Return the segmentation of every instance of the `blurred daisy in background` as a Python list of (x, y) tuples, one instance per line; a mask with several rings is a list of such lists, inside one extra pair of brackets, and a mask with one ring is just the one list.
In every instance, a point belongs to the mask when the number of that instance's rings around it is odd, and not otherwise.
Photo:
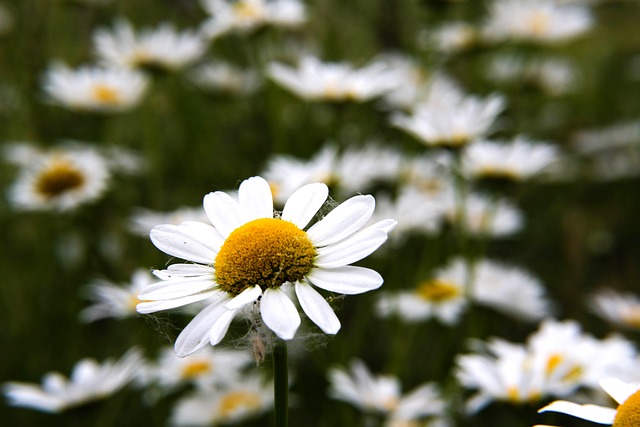
[(469, 176), (475, 178), (504, 179), (517, 182), (530, 179), (540, 174), (553, 163), (559, 160), (560, 156), (558, 148), (550, 144), (533, 141), (523, 136), (517, 136), (510, 141), (498, 141), (482, 140), (471, 143), (465, 147), (462, 158), (462, 168), (464, 173)]
[(349, 265), (371, 254), (387, 240), (387, 235), (396, 224), (396, 220), (383, 220), (365, 227), (374, 212), (375, 200), (371, 195), (356, 195), (339, 205), (320, 220), (308, 227), (329, 196), (327, 185), (319, 183), (306, 185), (292, 194), (285, 204), (282, 212), (274, 214), (272, 193), (267, 181), (260, 177), (252, 177), (241, 184), (236, 198), (220, 191), (206, 195), (203, 204), (212, 226), (204, 223), (188, 222), (177, 225), (159, 225), (151, 231), (151, 241), (161, 250), (170, 255), (190, 261), (196, 264), (175, 264), (154, 273), (162, 282), (148, 286), (138, 297), (143, 301), (137, 308), (140, 313), (149, 313), (183, 306), (201, 301), (207, 304), (176, 339), (175, 350), (180, 357), (191, 354), (208, 344), (216, 345), (223, 339), (232, 320), (239, 314), (249, 318), (256, 328), (271, 331), (282, 340), (293, 339), (301, 322), (297, 309), (291, 298), (293, 291), (305, 313), (324, 333), (335, 334), (340, 328), (340, 322), (327, 301), (314, 287), (342, 294), (358, 294), (381, 287), (384, 279), (374, 270)]
[(323, 62), (313, 56), (305, 56), (299, 60), (298, 68), (293, 68), (278, 62), (270, 63), (268, 69), (268, 76), (277, 83), (301, 98), (308, 101), (350, 102), (364, 102), (379, 97), (402, 85), (401, 75), (383, 61), (374, 61), (360, 68), (355, 68), (349, 64), (340, 62)]
[(138, 208), (130, 215), (128, 227), (129, 231), (133, 234), (146, 237), (155, 226), (163, 224), (169, 224), (178, 225), (183, 222), (190, 221), (204, 222), (208, 220), (206, 214), (202, 207), (181, 207), (175, 210), (167, 212), (163, 212), (155, 211), (144, 208)]
[(86, 287), (86, 297), (95, 303), (83, 309), (80, 315), (81, 320), (85, 322), (92, 322), (103, 319), (110, 318), (122, 319), (123, 318), (137, 316), (136, 306), (140, 301), (137, 296), (143, 288), (156, 280), (148, 270), (141, 269), (137, 269), (132, 274), (130, 282), (124, 285), (118, 285), (105, 280), (97, 280)]
[[(616, 409), (590, 404), (580, 404), (564, 401), (555, 401), (539, 410), (539, 412), (557, 412), (566, 414), (596, 423), (600, 424), (611, 425), (618, 427), (630, 427), (640, 425), (640, 383), (628, 383), (615, 378), (604, 378), (599, 382), (602, 389), (619, 405)], [(536, 425), (535, 427), (554, 427), (552, 426)]]
[(136, 71), (119, 68), (107, 68), (99, 66), (84, 66), (76, 69), (72, 69), (61, 63), (55, 63), (48, 68), (43, 81), (43, 88), (48, 100), (52, 103), (72, 110), (99, 113), (117, 113), (127, 111), (137, 106), (146, 92), (148, 85), (148, 81), (143, 74)]
[(190, 72), (189, 76), (191, 81), (200, 88), (207, 91), (243, 95), (254, 93), (261, 86), (261, 79), (256, 71), (241, 68), (225, 62), (219, 61), (211, 61), (199, 65)]
[(446, 219), (450, 224), (455, 224), (459, 221), (463, 221), (463, 225), (468, 233), (474, 236), (483, 236), (495, 238), (504, 238), (512, 235), (520, 231), (524, 225), (524, 217), (520, 210), (510, 202), (505, 199), (496, 199), (476, 193), (472, 193), (465, 199), (462, 207), (463, 215), (453, 195), (450, 196), (448, 207), (445, 214)]
[(177, 31), (172, 24), (166, 23), (161, 24), (155, 29), (143, 29), (137, 33), (128, 21), (121, 19), (115, 23), (113, 30), (101, 29), (96, 30), (93, 36), (94, 49), (97, 56), (106, 66), (131, 68), (154, 69), (159, 69), (167, 71), (177, 71), (201, 58), (207, 50), (207, 44), (196, 31)]
[(73, 407), (79, 406), (92, 401), (104, 399), (118, 391), (133, 381), (143, 368), (144, 361), (140, 351), (135, 348), (127, 352), (119, 361), (107, 360), (101, 363), (91, 359), (83, 359), (75, 365), (69, 379), (57, 372), (52, 372), (45, 375), (41, 385), (18, 382), (8, 382), (4, 384), (3, 390), (9, 404), (13, 406), (21, 406), (45, 412), (58, 413)]
[(589, 296), (589, 306), (594, 313), (614, 325), (625, 328), (634, 329), (640, 329), (640, 296), (629, 292), (619, 292), (612, 289), (606, 289)]
[(385, 317), (392, 315), (396, 315), (406, 322), (419, 322), (432, 318), (436, 318), (449, 326), (458, 322), (468, 303), (467, 288), (471, 279), (467, 261), (462, 259), (455, 259), (446, 266), (434, 272), (430, 278), (422, 281), (412, 290), (381, 294), (377, 301), (376, 310), (380, 316)]
[(390, 426), (411, 425), (428, 417), (437, 417), (443, 415), (445, 408), (445, 404), (436, 385), (428, 383), (419, 386), (403, 396), (399, 379), (390, 375), (373, 375), (361, 360), (353, 360), (349, 370), (336, 367), (329, 370), (327, 376), (330, 384), (329, 397), (349, 403), (366, 413), (378, 414), (385, 417), (385, 426)]
[(179, 400), (173, 410), (170, 421), (171, 426), (203, 426), (236, 424), (259, 416), (273, 408), (273, 384), (264, 381), (255, 375), (242, 377), (213, 390), (197, 391)]
[(438, 52), (446, 54), (455, 54), (470, 49), (478, 42), (479, 34), (478, 29), (472, 24), (462, 21), (448, 21), (438, 27), (425, 32), (426, 46)]
[(210, 16), (201, 26), (201, 31), (204, 36), (213, 39), (234, 32), (248, 33), (266, 25), (284, 28), (296, 28), (306, 23), (306, 11), (304, 3), (297, 0), (202, 0), (202, 7)]
[(580, 4), (564, 5), (556, 0), (494, 0), (490, 4), (487, 18), (482, 30), (483, 38), (490, 42), (515, 41), (545, 43), (556, 43), (568, 41), (584, 34), (594, 26), (594, 20), (590, 8)]
[(77, 144), (52, 148), (46, 151), (24, 147), (8, 151), (8, 160), (12, 160), (20, 165), (20, 169), (17, 179), (9, 190), (9, 200), (14, 207), (19, 210), (50, 210), (62, 212), (72, 210), (80, 206), (94, 201), (103, 195), (107, 188), (111, 173), (107, 159), (94, 149)]

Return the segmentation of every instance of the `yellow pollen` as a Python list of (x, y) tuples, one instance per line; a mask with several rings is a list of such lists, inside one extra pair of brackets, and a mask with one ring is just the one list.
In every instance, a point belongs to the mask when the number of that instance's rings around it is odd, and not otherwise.
[(257, 4), (253, 4), (249, 1), (241, 1), (243, 0), (235, 2), (233, 9), (237, 17), (244, 19), (257, 19), (261, 17), (262, 13), (261, 9)]
[(640, 329), (640, 307), (633, 307), (626, 312), (622, 314), (621, 319), (622, 317), (622, 323), (627, 326), (637, 329)]
[(227, 394), (220, 400), (219, 407), (219, 415), (223, 417), (229, 417), (239, 411), (244, 410), (249, 412), (253, 412), (259, 410), (261, 406), (261, 397), (255, 393), (247, 391), (235, 391)]
[(312, 243), (305, 232), (292, 223), (284, 220), (272, 218), (261, 218), (249, 222), (234, 230), (226, 239), (215, 260), (214, 267), (216, 281), (221, 290), (236, 295), (248, 288), (258, 285), (264, 290), (268, 288), (278, 287), (287, 282), (293, 283), (304, 278), (312, 268), (316, 252)]
[(93, 93), (94, 99), (103, 104), (112, 105), (118, 104), (120, 100), (120, 96), (117, 90), (110, 86), (105, 84), (96, 84), (93, 89)]
[(616, 415), (612, 427), (635, 427), (640, 426), (640, 389), (630, 396), (625, 402), (618, 406)]
[(563, 360), (563, 355), (559, 354), (552, 354), (547, 361), (546, 372), (547, 375), (551, 375), (557, 367)]
[(543, 12), (539, 12), (534, 14), (531, 18), (529, 22), (531, 30), (534, 35), (540, 36), (546, 34), (548, 30), (549, 22), (549, 16)]
[(39, 175), (36, 180), (35, 186), (37, 193), (48, 199), (56, 197), (68, 191), (81, 187), (85, 183), (85, 178), (83, 174), (69, 162), (64, 160), (57, 160), (46, 170)]
[(202, 360), (198, 360), (186, 364), (182, 369), (181, 374), (182, 379), (192, 379), (211, 371), (211, 363), (208, 361)]
[(453, 283), (438, 279), (433, 280), (425, 281), (419, 284), (416, 290), (417, 295), (426, 301), (438, 303), (453, 299), (461, 295), (460, 288)]

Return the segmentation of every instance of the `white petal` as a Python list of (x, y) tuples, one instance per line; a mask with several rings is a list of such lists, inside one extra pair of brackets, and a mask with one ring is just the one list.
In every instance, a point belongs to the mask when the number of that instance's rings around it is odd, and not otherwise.
[(307, 277), (313, 285), (329, 291), (344, 294), (357, 294), (366, 292), (380, 287), (383, 283), (383, 277), (377, 272), (367, 268), (355, 266), (346, 266), (333, 269), (314, 268)]
[(220, 298), (206, 307), (197, 314), (178, 336), (174, 348), (178, 357), (184, 357), (200, 349), (210, 341), (210, 332), (215, 329), (219, 335), (222, 330), (226, 333), (225, 324), (227, 329), (231, 320), (227, 318), (230, 311), (223, 306), (228, 300), (228, 298)]
[[(214, 236), (215, 231), (212, 227), (202, 223), (194, 223), (192, 222), (179, 225), (164, 224), (155, 227), (151, 230), (150, 235), (151, 240), (156, 247), (167, 254), (186, 260), (204, 264), (213, 264), (218, 249), (214, 246), (216, 238)], [(198, 227), (193, 224), (200, 224)]]
[(200, 277), (190, 278), (178, 278), (168, 280), (152, 284), (145, 287), (137, 297), (142, 300), (164, 300), (183, 297), (196, 294), (214, 287), (217, 285), (212, 278), (204, 279)]
[(322, 183), (312, 183), (304, 186), (295, 191), (288, 199), (283, 209), (281, 218), (291, 222), (303, 230), (326, 200), (328, 196), (328, 186)]
[(370, 195), (358, 195), (347, 200), (334, 209), (320, 221), (312, 226), (308, 231), (308, 235), (316, 246), (325, 246), (339, 241), (359, 230), (369, 219), (373, 213), (375, 206), (375, 199)]
[(324, 298), (308, 284), (297, 282), (295, 285), (296, 294), (302, 308), (309, 318), (324, 332), (328, 334), (336, 334), (339, 330), (341, 326), (340, 322), (335, 314), (333, 310)]
[(597, 423), (611, 425), (613, 422), (616, 415), (616, 410), (596, 405), (589, 404), (583, 405), (565, 401), (556, 401), (537, 411), (542, 412), (550, 411), (563, 413), (587, 420)]
[(261, 287), (257, 285), (250, 288), (245, 289), (245, 290), (225, 304), (225, 307), (230, 310), (236, 310), (247, 304), (252, 302), (258, 299), (262, 294)]
[(209, 193), (204, 197), (203, 204), (205, 211), (209, 219), (217, 231), (225, 238), (235, 229), (242, 225), (245, 221), (237, 201), (224, 192), (218, 191), (219, 192)]
[(172, 309), (207, 299), (221, 292), (215, 291), (198, 293), (198, 294), (167, 300), (147, 301), (137, 304), (136, 309), (138, 313), (145, 314), (151, 313), (164, 310)]
[(317, 249), (318, 254), (314, 262), (317, 267), (324, 268), (334, 268), (344, 266), (360, 260), (371, 254), (387, 240), (387, 232), (372, 228), (367, 228), (336, 244)]
[(299, 315), (295, 306), (286, 294), (282, 290), (270, 288), (264, 291), (261, 301), (261, 315), (266, 325), (281, 339), (288, 340), (293, 338), (301, 322)]
[[(212, 267), (198, 264), (189, 264), (180, 263), (174, 264), (168, 266), (166, 270), (158, 272), (166, 277), (182, 276), (180, 277), (189, 277), (204, 276), (209, 275), (213, 278), (214, 270)], [(155, 270), (153, 274), (156, 274)]]
[(616, 378), (607, 378), (600, 380), (599, 384), (603, 390), (613, 398), (618, 404), (622, 404), (632, 395), (640, 390), (639, 384), (635, 383), (627, 383), (620, 380)]
[(273, 218), (273, 198), (270, 187), (267, 181), (260, 177), (252, 177), (242, 182), (238, 191), (238, 201), (242, 212), (247, 222), (259, 218)]
[(230, 310), (226, 309), (214, 324), (209, 333), (209, 340), (211, 345), (217, 345), (224, 337), (231, 323), (237, 312), (236, 310)]

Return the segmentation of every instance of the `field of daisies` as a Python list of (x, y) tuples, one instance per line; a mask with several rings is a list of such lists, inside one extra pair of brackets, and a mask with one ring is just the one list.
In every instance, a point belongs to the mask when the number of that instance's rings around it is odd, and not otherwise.
[(0, 143), (1, 305), (0, 424), (8, 426), (218, 426), (503, 427), (615, 425), (619, 427), (640, 426), (640, 75), (640, 2), (627, 0), (24, 0), (0, 2)]

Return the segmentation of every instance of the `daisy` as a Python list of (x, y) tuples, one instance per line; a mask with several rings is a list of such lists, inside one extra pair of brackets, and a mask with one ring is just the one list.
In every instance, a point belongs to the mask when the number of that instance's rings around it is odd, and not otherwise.
[(632, 329), (640, 329), (640, 298), (636, 294), (625, 292), (618, 292), (610, 289), (601, 291), (593, 295), (589, 299), (589, 305), (593, 312), (609, 322), (615, 325)]
[(304, 4), (298, 0), (239, 0), (235, 1), (223, 0), (202, 0), (202, 6), (211, 17), (201, 26), (201, 31), (204, 36), (213, 39), (232, 32), (249, 32), (266, 25), (270, 25), (285, 28), (297, 28), (306, 22), (306, 12)]
[(108, 182), (111, 175), (107, 160), (95, 150), (77, 145), (71, 145), (66, 147), (60, 147), (45, 151), (31, 150), (22, 152), (26, 157), (18, 161), (22, 166), (18, 178), (9, 191), (10, 202), (19, 210), (39, 210), (68, 211), (97, 199), (106, 191)]
[[(603, 378), (599, 383), (602, 389), (617, 402), (619, 406), (615, 409), (591, 404), (580, 404), (564, 401), (555, 401), (539, 410), (538, 412), (558, 412), (563, 413), (600, 424), (609, 425), (616, 427), (631, 427), (640, 425), (640, 383), (628, 383), (615, 378)], [(554, 427), (548, 426), (538, 425), (537, 427)]]
[(325, 63), (314, 57), (306, 56), (299, 60), (298, 69), (276, 62), (271, 63), (268, 68), (268, 74), (274, 81), (307, 101), (319, 101), (342, 102), (350, 101), (364, 102), (383, 95), (400, 86), (402, 82), (399, 74), (386, 63), (381, 61), (373, 62), (361, 68), (357, 69), (346, 63)]
[(87, 290), (88, 296), (94, 303), (90, 306), (83, 309), (80, 315), (81, 320), (85, 322), (92, 322), (103, 319), (110, 318), (120, 319), (137, 315), (136, 306), (140, 301), (137, 296), (143, 288), (155, 281), (148, 270), (138, 269), (133, 272), (130, 282), (124, 286), (117, 285), (105, 280), (98, 280), (88, 286)]
[(381, 414), (387, 418), (386, 425), (403, 425), (402, 422), (416, 421), (426, 417), (442, 415), (444, 411), (444, 403), (437, 388), (434, 384), (427, 383), (420, 386), (403, 396), (399, 380), (395, 377), (387, 375), (373, 376), (362, 361), (354, 360), (349, 371), (339, 368), (333, 368), (329, 370), (328, 377), (330, 384), (329, 394), (332, 398), (350, 403), (365, 412)]
[(207, 46), (206, 42), (196, 32), (188, 31), (178, 32), (171, 24), (163, 23), (155, 29), (146, 29), (136, 33), (130, 23), (122, 19), (117, 21), (112, 31), (100, 29), (95, 32), (93, 38), (95, 52), (102, 62), (110, 66), (132, 68), (149, 68), (176, 71), (196, 61), (205, 53)]
[(191, 81), (199, 87), (205, 90), (216, 92), (223, 92), (233, 94), (249, 94), (255, 92), (261, 84), (260, 78), (256, 72), (251, 70), (245, 70), (227, 63), (216, 61), (202, 64), (195, 68), (190, 74)]
[(223, 339), (232, 320), (239, 314), (249, 317), (258, 325), (263, 324), (282, 340), (293, 339), (301, 321), (290, 294), (294, 292), (305, 314), (325, 333), (334, 334), (340, 329), (340, 321), (324, 298), (314, 287), (343, 294), (359, 294), (382, 286), (383, 278), (375, 270), (348, 265), (369, 255), (385, 242), (396, 221), (384, 220), (364, 227), (374, 211), (375, 199), (369, 195), (358, 195), (347, 200), (318, 221), (309, 226), (329, 195), (327, 185), (319, 183), (306, 185), (292, 194), (281, 213), (274, 213), (272, 192), (267, 181), (259, 176), (244, 180), (239, 189), (237, 199), (223, 192), (209, 193), (202, 204), (213, 226), (189, 221), (180, 225), (160, 225), (151, 230), (151, 241), (161, 250), (170, 255), (193, 262), (193, 264), (175, 264), (155, 273), (162, 281), (149, 286), (138, 297), (144, 301), (137, 306), (140, 313), (150, 313), (202, 301), (207, 304), (176, 339), (175, 350), (179, 357), (190, 354), (210, 343), (215, 346)]
[(378, 313), (384, 317), (395, 313), (407, 322), (419, 322), (434, 317), (446, 324), (451, 325), (457, 323), (467, 304), (466, 289), (470, 280), (470, 271), (465, 260), (455, 259), (450, 264), (434, 273), (429, 279), (422, 281), (411, 291), (405, 291), (392, 295), (383, 295), (379, 298), (377, 306)]
[(589, 8), (582, 5), (560, 5), (557, 0), (495, 0), (490, 5), (488, 18), (482, 31), (485, 39), (489, 41), (527, 41), (545, 43), (563, 42), (577, 37), (590, 30), (593, 25), (593, 18)]
[(496, 118), (504, 108), (504, 99), (497, 95), (492, 95), (485, 99), (469, 96), (463, 96), (452, 90), (450, 93), (444, 93), (445, 97), (438, 97), (432, 96), (414, 107), (412, 114), (397, 114), (391, 117), (392, 124), (412, 135), (421, 142), (428, 146), (460, 147), (487, 135)]
[(273, 385), (265, 382), (255, 376), (242, 378), (211, 391), (198, 391), (178, 401), (173, 411), (170, 422), (173, 426), (203, 426), (237, 424), (248, 419), (256, 417), (273, 408)]
[[(520, 210), (505, 199), (501, 199), (495, 200), (483, 195), (472, 193), (464, 202), (463, 211), (464, 209), (463, 222), (467, 232), (475, 236), (489, 236), (495, 238), (500, 238), (512, 235), (520, 231), (523, 227), (524, 223), (524, 219)], [(445, 217), (450, 223), (454, 224), (461, 219), (460, 210), (452, 194), (450, 195), (446, 212)]]
[(466, 146), (463, 154), (462, 167), (465, 174), (478, 178), (493, 178), (504, 179), (517, 182), (529, 179), (540, 174), (553, 163), (559, 160), (559, 152), (557, 147), (549, 144), (535, 142), (521, 136), (517, 136), (511, 142), (482, 140), (475, 142)]
[(45, 375), (41, 386), (33, 384), (18, 382), (9, 382), (4, 384), (4, 392), (10, 405), (25, 407), (45, 412), (58, 413), (73, 407), (79, 406), (92, 401), (103, 399), (123, 388), (133, 380), (142, 367), (143, 361), (140, 351), (135, 348), (128, 352), (118, 361), (107, 360), (101, 364), (92, 359), (83, 359), (76, 364), (69, 379), (57, 372), (52, 372)]
[(127, 111), (138, 105), (146, 91), (148, 86), (148, 82), (144, 75), (136, 71), (119, 68), (109, 68), (94, 66), (86, 66), (73, 70), (62, 64), (58, 63), (49, 67), (44, 78), (43, 88), (47, 96), (52, 103), (74, 110), (101, 113), (114, 113)]
[(429, 33), (429, 45), (435, 50), (447, 54), (454, 54), (469, 49), (477, 42), (478, 36), (478, 30), (472, 25), (463, 21), (449, 21), (437, 28), (432, 29)]
[(402, 153), (396, 149), (373, 143), (360, 147), (349, 147), (340, 154), (334, 167), (334, 174), (336, 178), (337, 184), (342, 193), (350, 195), (360, 193), (378, 184), (391, 183), (396, 180), (404, 160)]

